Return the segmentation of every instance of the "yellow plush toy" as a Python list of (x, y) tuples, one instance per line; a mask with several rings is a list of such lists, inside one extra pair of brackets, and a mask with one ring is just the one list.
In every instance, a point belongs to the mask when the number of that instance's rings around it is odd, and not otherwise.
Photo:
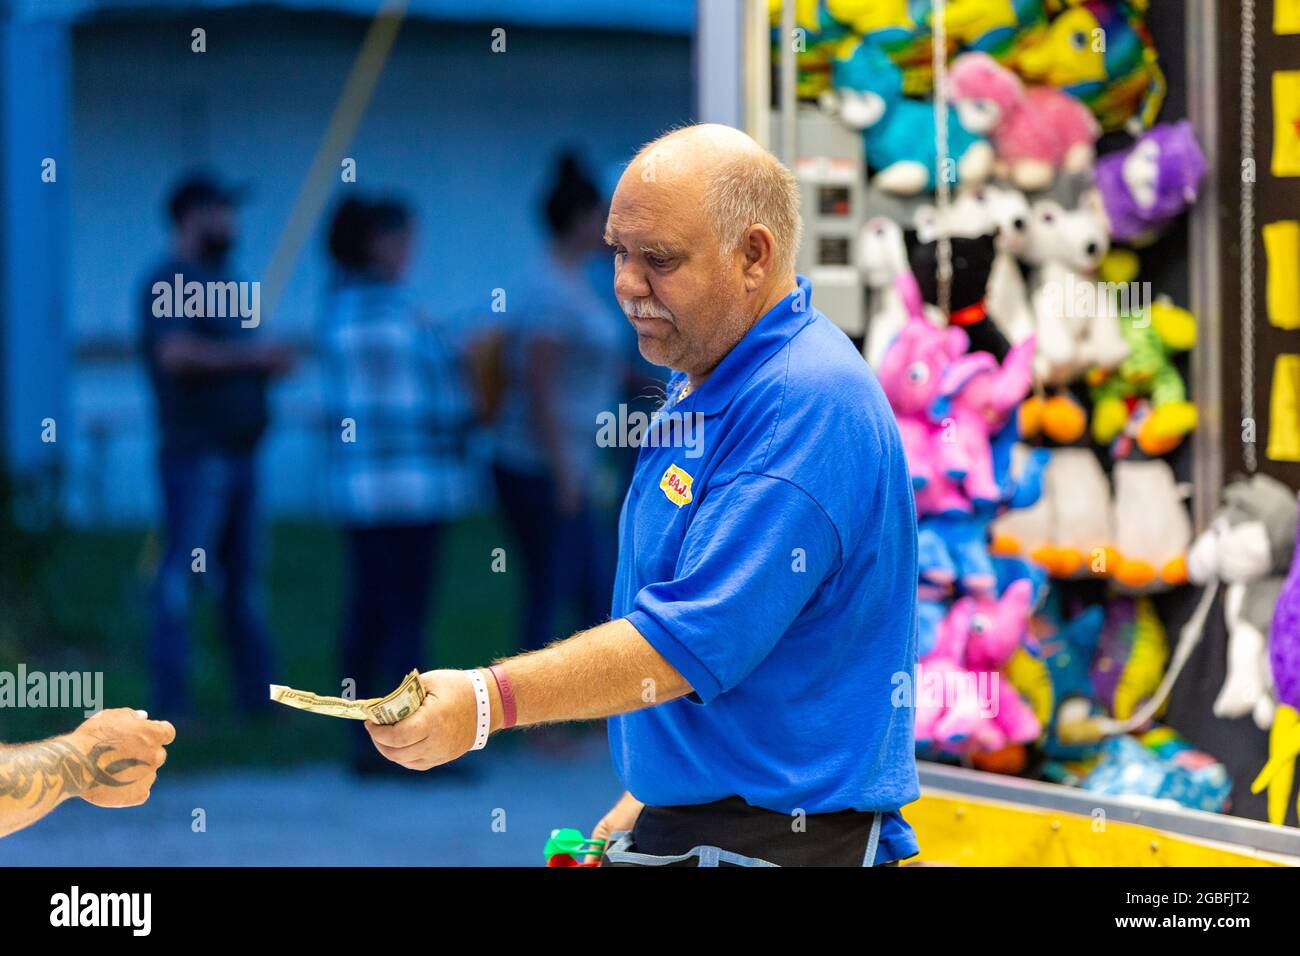
[(1052, 20), (1045, 31), (1016, 57), (1015, 66), (1026, 79), (1060, 87), (1086, 103), (1106, 131), (1144, 129), (1154, 124), (1166, 91), (1166, 81), (1158, 64), (1155, 45), (1140, 16), (1146, 5), (1118, 0), (1085, 0), (1068, 6)]

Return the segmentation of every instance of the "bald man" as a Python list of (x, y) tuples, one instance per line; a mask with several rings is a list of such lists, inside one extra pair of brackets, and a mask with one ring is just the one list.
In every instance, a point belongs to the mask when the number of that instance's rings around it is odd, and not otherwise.
[(898, 809), (919, 796), (912, 737), (912, 711), (893, 692), (915, 669), (916, 526), (910, 480), (895, 420), (873, 375), (849, 340), (812, 306), (810, 282), (793, 272), (801, 231), (797, 184), (791, 172), (742, 132), (706, 124), (675, 131), (644, 147), (624, 172), (613, 198), (605, 232), (616, 263), (615, 291), (647, 360), (672, 369), (667, 402), (645, 436), (620, 519), (618, 567), (610, 621), (545, 648), (474, 671), (437, 670), (422, 675), (430, 694), (417, 714), (393, 726), (366, 725), (381, 754), (411, 769), (429, 769), (485, 745), (491, 733), (510, 726), (607, 717), (613, 761), (627, 791), (592, 834), (610, 842), (601, 865), (880, 865), (916, 854), (915, 838)]

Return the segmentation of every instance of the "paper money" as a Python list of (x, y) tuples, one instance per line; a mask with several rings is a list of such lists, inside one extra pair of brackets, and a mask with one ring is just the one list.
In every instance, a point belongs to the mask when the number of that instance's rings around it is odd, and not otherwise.
[(381, 698), (350, 700), (339, 697), (325, 696), (280, 685), (270, 684), (270, 699), (288, 706), (331, 717), (359, 720), (369, 720), (378, 724), (394, 724), (415, 712), (421, 705), (426, 695), (418, 670), (413, 670), (396, 690)]

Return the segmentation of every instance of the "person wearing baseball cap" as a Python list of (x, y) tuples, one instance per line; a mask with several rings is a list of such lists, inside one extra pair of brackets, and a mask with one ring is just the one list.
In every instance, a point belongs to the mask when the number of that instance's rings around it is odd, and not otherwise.
[(260, 287), (243, 279), (230, 261), (236, 238), (236, 207), (244, 192), (203, 171), (184, 177), (172, 190), (165, 206), (171, 230), (171, 249), (146, 276), (140, 301), (140, 344), (155, 398), (159, 442), (158, 473), (163, 502), (164, 544), (153, 593), (154, 624), (151, 641), (156, 711), (170, 718), (188, 719), (191, 707), (188, 683), (190, 588), (195, 581), (214, 584), (225, 633), (231, 648), (238, 701), (244, 713), (266, 712), (272, 652), (257, 596), (258, 564), (255, 454), (268, 423), (267, 382), (291, 369), (292, 353), (285, 345), (264, 342), (260, 335)]

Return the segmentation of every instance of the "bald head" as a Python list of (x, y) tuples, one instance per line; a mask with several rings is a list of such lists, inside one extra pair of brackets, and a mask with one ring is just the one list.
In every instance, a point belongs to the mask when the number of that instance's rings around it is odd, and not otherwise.
[(794, 289), (794, 264), (801, 232), (798, 186), (792, 173), (746, 134), (725, 126), (709, 124), (677, 129), (644, 146), (626, 169), (613, 196), (605, 236), (616, 252), (615, 292), (636, 329), (642, 353), (649, 361), (687, 372), (698, 385), (764, 313)]
[(777, 158), (742, 131), (720, 124), (700, 124), (676, 129), (643, 146), (625, 173), (691, 195), (708, 219), (724, 253), (734, 252), (743, 241), (745, 231), (757, 223), (768, 227), (776, 244), (777, 270), (792, 273), (802, 235), (798, 184), (793, 174)]

